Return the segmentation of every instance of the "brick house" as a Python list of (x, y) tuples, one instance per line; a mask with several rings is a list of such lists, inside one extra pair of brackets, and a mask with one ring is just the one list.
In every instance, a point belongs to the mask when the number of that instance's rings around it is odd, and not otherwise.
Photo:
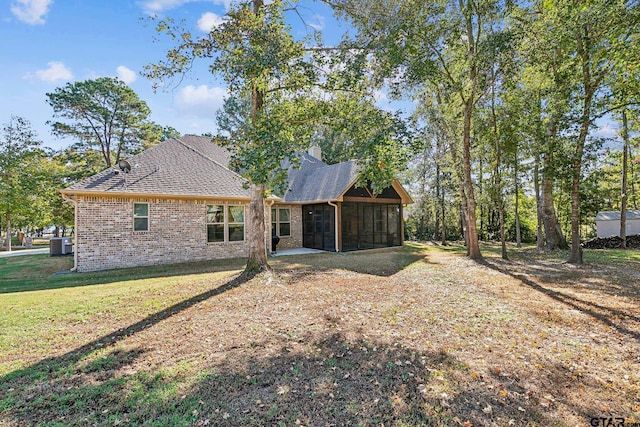
[[(178, 139), (169, 139), (129, 159), (130, 168), (114, 166), (61, 191), (63, 197), (75, 205), (75, 270), (90, 271), (168, 263), (188, 262), (247, 256), (246, 236), (249, 231), (244, 219), (248, 209), (249, 191), (243, 187), (245, 179), (229, 169), (230, 154), (206, 137), (188, 135)], [(322, 162), (319, 147), (311, 147), (310, 154), (300, 153), (300, 169), (289, 167), (289, 185), (285, 196), (266, 198), (265, 205), (268, 224), (265, 240), (266, 247), (273, 229), (280, 238), (278, 249), (307, 247), (331, 251), (343, 251), (403, 245), (403, 205), (413, 202), (404, 188), (396, 181), (379, 195), (373, 195), (368, 188), (356, 188), (357, 167), (354, 161), (331, 165)]]

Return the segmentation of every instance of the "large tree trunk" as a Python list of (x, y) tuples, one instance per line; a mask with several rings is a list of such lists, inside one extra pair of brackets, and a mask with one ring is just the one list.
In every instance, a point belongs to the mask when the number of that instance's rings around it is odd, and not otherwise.
[[(254, 274), (269, 269), (267, 257), (267, 253), (265, 229), (265, 186), (261, 183), (252, 183), (250, 186), (250, 196), (249, 219), (250, 223), (248, 247), (249, 253), (245, 273), (250, 274)], [(255, 122), (263, 112), (264, 108), (264, 100), (265, 96), (264, 89), (254, 86), (251, 93), (251, 119)], [(263, 0), (253, 0), (253, 11), (255, 15), (260, 14), (263, 7)], [(253, 144), (259, 144), (259, 141), (253, 141)]]
[(540, 190), (539, 175), (539, 157), (540, 156), (536, 155), (534, 167), (534, 189), (536, 201), (536, 220), (537, 226), (536, 241), (537, 249), (541, 251), (544, 247), (544, 239), (542, 221), (542, 207)]
[(622, 128), (624, 142), (623, 147), (622, 181), (621, 205), (620, 230), (620, 236), (622, 240), (621, 244), (623, 249), (627, 247), (626, 230), (627, 200), (627, 180), (628, 158), (628, 151), (629, 139), (627, 117), (626, 110), (623, 110), (622, 112), (623, 130)]
[(264, 185), (259, 185), (251, 184), (250, 189), (249, 222), (248, 245), (249, 253), (245, 273), (254, 274), (269, 269), (267, 258), (265, 227), (265, 210)]
[(473, 110), (473, 100), (468, 98), (465, 102), (464, 111), (463, 144), (463, 175), (464, 179), (463, 186), (466, 203), (466, 235), (468, 256), (472, 259), (478, 259), (482, 258), (479, 246), (477, 225), (476, 224), (476, 204), (471, 173), (471, 117)]
[(552, 147), (548, 144), (548, 148), (543, 158), (543, 170), (541, 203), (542, 207), (541, 211), (544, 228), (547, 249), (551, 250), (562, 249), (567, 249), (568, 246), (555, 211), (553, 196), (553, 185), (551, 165), (552, 155)]

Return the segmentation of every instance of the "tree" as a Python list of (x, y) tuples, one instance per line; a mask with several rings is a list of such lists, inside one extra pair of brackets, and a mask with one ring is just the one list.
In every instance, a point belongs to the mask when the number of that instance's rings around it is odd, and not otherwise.
[(55, 117), (64, 119), (66, 121), (51, 123), (54, 135), (63, 137), (68, 136), (78, 140), (77, 149), (81, 151), (99, 150), (106, 167), (110, 167), (120, 160), (122, 156), (133, 154), (143, 148), (144, 141), (159, 140), (159, 136), (148, 119), (150, 110), (145, 102), (141, 100), (135, 92), (123, 82), (116, 78), (101, 77), (97, 79), (71, 83), (57, 89), (52, 93), (47, 93), (48, 102), (53, 108)]
[(22, 117), (12, 116), (8, 123), (4, 125), (0, 139), (0, 216), (5, 224), (6, 230), (6, 250), (11, 251), (12, 222), (18, 222), (30, 208), (32, 204), (27, 200), (37, 194), (38, 181), (40, 177), (37, 166), (37, 160), (41, 157), (42, 151), (38, 149), (41, 144), (28, 121)]
[(571, 211), (571, 252), (568, 262), (575, 264), (582, 264), (582, 251), (580, 243), (580, 188), (583, 159), (587, 138), (595, 120), (608, 112), (621, 107), (612, 105), (615, 100), (610, 90), (617, 75), (616, 71), (622, 67), (637, 67), (640, 63), (637, 41), (640, 34), (640, 17), (637, 2), (620, 0), (612, 1), (594, 0), (586, 3), (578, 3), (571, 1), (558, 2), (552, 5), (546, 1), (543, 6), (547, 16), (557, 31), (552, 31), (564, 41), (565, 51), (568, 55), (567, 62), (575, 60), (579, 83), (575, 93), (574, 102), (577, 117), (575, 122), (578, 127), (578, 134), (575, 140), (572, 158)]
[(166, 60), (145, 67), (145, 75), (152, 80), (161, 81), (186, 72), (196, 58), (209, 58), (211, 72), (220, 75), (227, 83), (230, 94), (225, 104), (229, 146), (239, 171), (249, 181), (250, 195), (249, 215), (250, 229), (248, 240), (249, 251), (246, 272), (254, 273), (268, 268), (265, 240), (265, 198), (271, 189), (282, 185), (285, 177), (280, 165), (285, 158), (293, 158), (296, 146), (309, 141), (297, 139), (286, 123), (301, 113), (301, 93), (316, 78), (313, 69), (305, 60), (304, 43), (294, 41), (284, 20), (281, 0), (265, 6), (263, 0), (253, 0), (231, 7), (226, 21), (198, 40), (170, 19), (159, 22), (156, 30), (178, 41), (178, 45), (169, 51)]
[[(325, 51), (307, 48), (303, 41), (294, 40), (284, 20), (285, 8), (282, 1), (277, 0), (267, 5), (261, 0), (240, 2), (230, 9), (226, 20), (202, 38), (195, 38), (179, 24), (170, 19), (158, 22), (157, 31), (177, 40), (177, 46), (168, 52), (165, 60), (145, 67), (145, 76), (159, 83), (189, 71), (194, 61), (201, 58), (209, 60), (211, 72), (223, 78), (229, 92), (222, 112), (218, 116), (218, 123), (225, 136), (216, 140), (228, 148), (232, 155), (231, 164), (249, 183), (250, 195), (247, 275), (269, 268), (266, 255), (265, 234), (265, 197), (274, 192), (282, 194), (287, 174), (282, 166), (285, 160), (297, 163), (296, 153), (307, 148), (322, 116), (332, 115), (331, 102), (323, 102), (319, 94), (335, 89), (335, 81), (327, 79), (321, 82), (317, 74), (323, 69), (314, 62)], [(388, 133), (369, 132), (366, 140), (356, 140), (354, 152), (368, 151), (361, 165), (362, 179), (371, 181), (374, 190), (390, 184), (390, 176), (400, 169)], [(364, 110), (363, 118), (369, 125), (382, 117), (386, 126), (393, 126), (394, 120), (375, 111)]]
[(393, 90), (404, 93), (444, 84), (455, 99), (462, 124), (458, 141), (461, 148), (461, 168), (467, 248), (468, 255), (472, 258), (481, 258), (476, 220), (476, 199), (472, 174), (472, 123), (477, 102), (485, 94), (488, 71), (492, 68), (496, 52), (501, 48), (506, 48), (506, 27), (498, 25), (500, 14), (507, 10), (501, 1), (445, 0), (430, 2), (414, 0), (395, 1), (387, 0), (376, 0), (367, 2), (367, 8), (359, 0), (325, 0), (343, 15), (351, 19), (358, 31), (358, 40), (363, 47), (362, 56), (374, 58), (372, 66), (379, 82), (391, 81)]

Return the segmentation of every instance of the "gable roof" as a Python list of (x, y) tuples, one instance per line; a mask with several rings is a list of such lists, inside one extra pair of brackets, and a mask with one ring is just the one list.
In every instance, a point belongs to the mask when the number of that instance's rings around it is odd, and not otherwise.
[(293, 165), (288, 167), (289, 187), (282, 199), (286, 202), (309, 202), (338, 200), (345, 191), (354, 183), (357, 178), (358, 174), (357, 166), (354, 160), (333, 165), (329, 165), (305, 153), (299, 154), (300, 169), (296, 169)]
[(128, 161), (133, 168), (126, 174), (121, 172), (117, 165), (112, 167), (62, 190), (62, 194), (147, 196), (212, 197), (238, 199), (249, 199), (249, 190), (243, 187), (245, 180), (239, 175), (228, 169), (229, 157), (228, 151), (212, 143), (210, 138), (190, 135), (179, 139), (169, 139), (132, 157)]
[[(621, 217), (620, 211), (602, 211), (597, 213), (595, 220), (598, 221), (620, 221)], [(640, 210), (628, 210), (626, 213), (626, 220), (640, 220)]]
[[(282, 196), (284, 202), (299, 203), (342, 201), (345, 194), (357, 181), (359, 173), (357, 162), (353, 160), (336, 164), (329, 165), (305, 153), (298, 153), (300, 166), (299, 170), (290, 164), (284, 166), (288, 168), (289, 187), (286, 194)], [(413, 203), (412, 199), (403, 187), (395, 180), (391, 185), (400, 197), (403, 204)]]
[[(116, 165), (60, 191), (64, 195), (84, 195), (105, 196), (191, 198), (211, 198), (246, 200), (250, 198), (249, 190), (242, 186), (247, 182), (244, 178), (229, 169), (231, 155), (228, 150), (213, 143), (210, 137), (187, 135), (180, 138), (169, 139), (138, 154), (127, 160), (132, 167), (130, 173), (123, 173)], [(342, 201), (342, 197), (358, 179), (358, 168), (355, 161), (351, 161), (329, 165), (305, 153), (298, 153), (299, 169), (288, 162), (282, 165), (288, 170), (288, 191), (281, 197), (270, 197), (291, 203), (305, 203), (335, 201)], [(413, 202), (401, 185), (394, 181), (393, 186), (401, 197), (404, 204)]]

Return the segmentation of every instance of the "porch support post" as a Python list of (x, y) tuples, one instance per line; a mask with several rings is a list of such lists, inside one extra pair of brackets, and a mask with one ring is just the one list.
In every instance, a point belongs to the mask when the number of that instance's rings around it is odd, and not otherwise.
[(403, 208), (404, 204), (400, 204), (400, 226), (401, 242), (401, 246), (405, 245), (404, 244), (405, 238), (404, 231), (404, 227)]
[(335, 210), (335, 224), (334, 229), (335, 251), (338, 252), (340, 251), (339, 246), (339, 232), (338, 234), (339, 228), (339, 211), (340, 213), (339, 205), (332, 202), (328, 202), (328, 205), (333, 206)]

